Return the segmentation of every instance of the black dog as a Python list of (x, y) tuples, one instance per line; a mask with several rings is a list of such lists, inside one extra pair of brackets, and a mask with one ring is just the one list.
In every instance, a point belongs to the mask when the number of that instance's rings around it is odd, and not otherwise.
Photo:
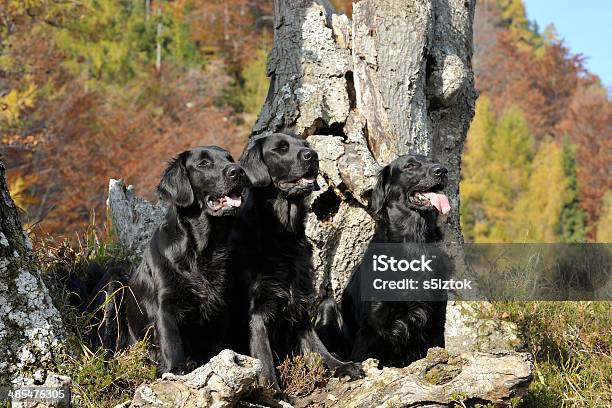
[[(313, 282), (312, 250), (305, 236), (306, 197), (317, 188), (318, 156), (304, 140), (289, 135), (276, 133), (269, 136), (252, 140), (243, 153), (240, 163), (248, 174), (253, 186), (236, 222), (233, 259), (234, 269), (240, 276), (241, 294), (235, 296), (238, 314), (242, 316), (242, 324), (250, 328), (248, 340), (234, 346), (241, 351), (247, 348), (252, 356), (261, 360), (265, 374), (275, 388), (279, 390), (275, 372), (275, 363), (281, 363), (286, 356), (309, 352), (319, 353), (328, 367), (334, 370), (348, 365), (332, 357), (313, 330), (310, 319), (310, 307), (314, 295)], [(240, 298), (246, 301), (239, 305)]]
[[(131, 275), (128, 285), (129, 291), (122, 294), (125, 301), (125, 316), (119, 316), (118, 326), (127, 325), (127, 333), (119, 334), (119, 343), (132, 344), (147, 335), (151, 343), (151, 358), (158, 363), (158, 372), (182, 372), (194, 364), (202, 364), (225, 347), (229, 319), (229, 302), (231, 294), (231, 278), (227, 270), (230, 250), (229, 237), (234, 217), (242, 203), (242, 195), (249, 182), (242, 168), (235, 163), (227, 151), (218, 147), (202, 147), (183, 152), (170, 162), (158, 187), (160, 197), (170, 203), (166, 218), (154, 233), (140, 265)], [(124, 280), (115, 273), (116, 281)]]
[[(442, 294), (433, 301), (366, 301), (361, 291), (362, 269), (358, 266), (353, 272), (342, 295), (340, 317), (332, 299), (324, 299), (318, 309), (317, 332), (323, 333), (330, 349), (355, 361), (362, 361), (368, 358), (377, 358), (382, 366), (403, 367), (426, 355), (428, 349), (435, 346), (444, 347), (444, 333), (446, 309), (446, 294)], [(376, 222), (375, 234), (369, 247), (382, 243), (398, 243), (427, 244), (441, 241), (442, 237), (436, 222), (439, 212), (445, 213), (451, 210), (447, 198), (438, 192), (445, 187), (447, 169), (424, 156), (406, 155), (400, 157), (381, 170), (370, 199), (370, 211)], [(450, 265), (446, 260), (439, 261), (447, 269)]]

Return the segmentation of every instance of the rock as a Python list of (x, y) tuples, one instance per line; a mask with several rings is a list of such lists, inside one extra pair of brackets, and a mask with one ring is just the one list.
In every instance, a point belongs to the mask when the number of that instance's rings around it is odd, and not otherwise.
[(262, 366), (259, 360), (238, 354), (230, 350), (224, 350), (205, 365), (186, 375), (164, 374), (162, 378), (148, 385), (142, 385), (137, 389), (129, 407), (134, 408), (160, 408), (164, 407), (173, 408), (184, 408), (207, 407), (213, 408), (234, 407), (243, 400), (269, 407), (280, 407), (281, 405), (273, 399), (271, 390), (263, 385), (265, 381), (262, 376)]
[(518, 329), (515, 324), (511, 322), (483, 317), (492, 305), (485, 301), (455, 301), (449, 303), (447, 308), (445, 334), (445, 347), (451, 353), (458, 353), (468, 350), (488, 352), (497, 352), (505, 350), (517, 350), (524, 344), (518, 335)]
[(131, 185), (126, 187), (122, 180), (109, 179), (109, 193), (107, 201), (108, 213), (112, 222), (114, 230), (117, 234), (119, 241), (128, 249), (134, 251), (137, 256), (141, 256), (149, 241), (155, 228), (160, 224), (167, 210), (163, 203), (159, 202), (154, 205), (146, 200), (135, 195), (134, 189)]
[(407, 406), (445, 407), (462, 402), (490, 403), (497, 407), (509, 406), (513, 399), (522, 397), (532, 379), (533, 365), (531, 354), (510, 352), (490, 353), (474, 352), (451, 355), (441, 348), (430, 349), (427, 357), (404, 368), (379, 368), (376, 360), (366, 360), (363, 364), (364, 378), (349, 382), (342, 379), (332, 378), (323, 388), (318, 388), (310, 395), (293, 400), (291, 404), (274, 400), (270, 390), (262, 386), (261, 365), (258, 360), (237, 354), (229, 350), (224, 350), (207, 364), (186, 375), (167, 375), (151, 384), (139, 387), (129, 407), (171, 407), (175, 408), (208, 407), (234, 407), (239, 403), (253, 407), (337, 407), (341, 408)]

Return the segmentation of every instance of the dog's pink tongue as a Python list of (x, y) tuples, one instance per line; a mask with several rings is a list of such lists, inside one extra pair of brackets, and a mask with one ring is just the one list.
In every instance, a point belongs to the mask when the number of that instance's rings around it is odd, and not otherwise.
[(232, 207), (240, 207), (241, 205), (241, 197), (239, 196), (231, 197), (233, 196), (224, 196), (226, 204)]
[(448, 199), (444, 194), (441, 194), (432, 192), (422, 193), (440, 213), (445, 214), (450, 213), (451, 209)]

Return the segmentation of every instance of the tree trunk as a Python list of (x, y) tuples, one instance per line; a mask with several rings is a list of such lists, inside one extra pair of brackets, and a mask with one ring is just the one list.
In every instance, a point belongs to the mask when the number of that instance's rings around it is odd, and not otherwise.
[(365, 210), (369, 193), (379, 169), (399, 155), (410, 152), (426, 154), (447, 165), (450, 171), (447, 192), (454, 211), (441, 223), (450, 253), (461, 264), (462, 258), (458, 192), (462, 146), (473, 114), (475, 95), (471, 66), (474, 2), (461, 0), (363, 0), (353, 4), (353, 21), (335, 12), (327, 0), (275, 0), (275, 43), (269, 57), (267, 70), (271, 79), (268, 96), (252, 131), (253, 135), (277, 131), (291, 131), (308, 139), (319, 153), (321, 160), (321, 190), (313, 198), (306, 232), (314, 246), (314, 260), (319, 283), (330, 281), (334, 294), (338, 296), (373, 232), (374, 223)]
[(58, 312), (52, 303), (33, 258), (31, 243), (23, 231), (18, 216), (16, 207), (9, 194), (5, 176), (5, 164), (0, 159), (0, 331), (0, 385), (16, 381), (17, 377), (32, 377), (37, 381), (44, 381), (46, 374), (45, 370), (53, 362), (53, 353), (57, 351), (63, 336), (62, 323)]

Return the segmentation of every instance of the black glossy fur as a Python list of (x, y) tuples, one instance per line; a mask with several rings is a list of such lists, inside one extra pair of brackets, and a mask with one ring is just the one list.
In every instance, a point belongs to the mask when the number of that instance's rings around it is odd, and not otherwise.
[(276, 133), (250, 142), (240, 160), (253, 185), (246, 202), (238, 217), (233, 240), (234, 248), (233, 259), (235, 272), (240, 278), (240, 294), (236, 295), (236, 319), (249, 329), (248, 338), (237, 338), (239, 344), (234, 344), (235, 348), (261, 360), (265, 374), (275, 388), (279, 390), (274, 367), (283, 361), (286, 356), (309, 352), (319, 352), (328, 368), (335, 369), (345, 364), (331, 356), (311, 326), (309, 313), (314, 293), (313, 286), (313, 267), (311, 261), (311, 248), (305, 236), (305, 225), (306, 209), (304, 200), (317, 186), (314, 180), (318, 173), (318, 158), (316, 152), (309, 147), (306, 141), (289, 135)]
[(119, 297), (105, 305), (99, 331), (99, 344), (107, 348), (122, 348), (148, 336), (151, 345), (150, 356), (158, 364), (158, 373), (170, 372), (181, 373), (206, 362), (225, 347), (229, 323), (231, 292), (231, 275), (227, 272), (230, 253), (229, 237), (238, 207), (222, 204), (220, 199), (226, 196), (240, 198), (250, 182), (242, 168), (236, 164), (226, 150), (216, 147), (203, 147), (183, 152), (170, 162), (158, 187), (159, 196), (170, 204), (165, 220), (155, 231), (141, 263), (128, 277), (125, 272), (110, 270), (97, 287), (97, 298), (92, 304), (100, 305), (106, 294), (116, 291), (127, 283), (123, 290), (118, 291)]
[[(391, 301), (385, 302), (364, 300), (361, 293), (361, 270), (358, 266), (353, 272), (343, 293), (341, 303), (341, 317), (329, 298), (324, 299), (318, 309), (316, 329), (327, 342), (329, 349), (349, 358), (354, 361), (362, 361), (368, 358), (377, 358), (382, 366), (403, 367), (426, 355), (428, 349), (435, 346), (444, 347), (444, 333), (446, 309), (446, 301), (435, 302), (413, 301)], [(441, 232), (436, 224), (438, 213), (435, 208), (414, 198), (415, 193), (441, 189), (445, 186), (447, 169), (424, 156), (406, 155), (400, 157), (382, 169), (379, 175), (370, 200), (370, 210), (376, 222), (375, 233), (371, 243), (434, 243), (442, 240)], [(444, 261), (446, 266), (451, 265)]]

